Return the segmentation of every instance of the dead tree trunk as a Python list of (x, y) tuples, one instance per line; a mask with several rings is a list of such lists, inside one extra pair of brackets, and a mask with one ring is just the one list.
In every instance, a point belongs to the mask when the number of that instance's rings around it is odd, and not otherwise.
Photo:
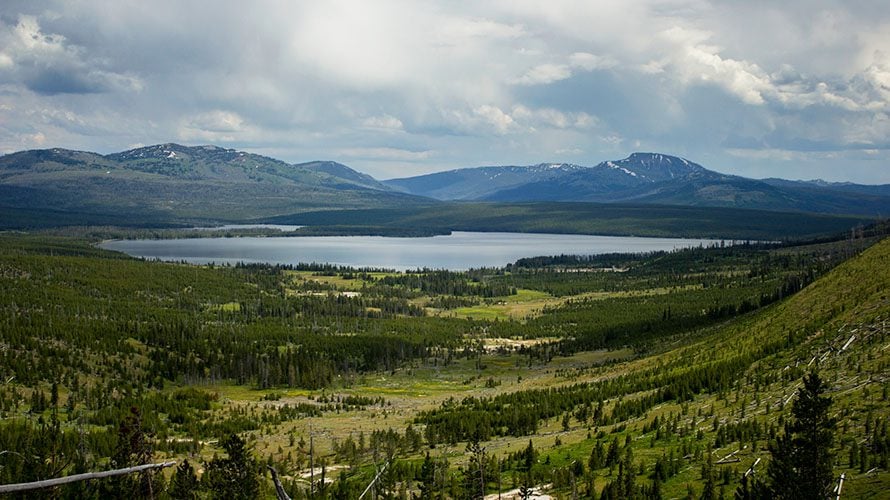
[(8, 484), (0, 485), (0, 494), (10, 493), (52, 487), (79, 481), (104, 478), (134, 473), (157, 468), (164, 468), (176, 465), (176, 461), (170, 461), (156, 464), (147, 464), (120, 469), (106, 471), (78, 474), (52, 479), (26, 483)]

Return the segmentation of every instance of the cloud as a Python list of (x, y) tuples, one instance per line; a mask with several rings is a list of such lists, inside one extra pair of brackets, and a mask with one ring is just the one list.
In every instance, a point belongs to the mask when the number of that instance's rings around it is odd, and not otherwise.
[(513, 108), (512, 113), (512, 117), (516, 122), (524, 124), (529, 127), (539, 127), (544, 126), (558, 129), (577, 128), (581, 129), (588, 128), (596, 124), (596, 119), (592, 116), (584, 112), (574, 113), (565, 113), (552, 108), (531, 109), (524, 106), (520, 105)]
[(618, 64), (611, 57), (603, 57), (584, 52), (576, 52), (569, 55), (566, 63), (546, 63), (535, 66), (528, 70), (519, 78), (512, 80), (514, 84), (530, 86), (537, 85), (545, 85), (570, 78), (578, 71), (589, 71), (612, 68)]
[(585, 129), (593, 127), (598, 123), (596, 118), (584, 112), (563, 112), (553, 108), (532, 108), (522, 105), (516, 105), (506, 111), (494, 105), (486, 104), (474, 108), (468, 112), (463, 110), (451, 110), (449, 114), (453, 127), (466, 133), (492, 135), (499, 136), (520, 134), (532, 132), (542, 129)]
[(717, 84), (747, 104), (758, 105), (765, 103), (763, 94), (771, 88), (771, 83), (767, 75), (755, 64), (746, 61), (721, 57), (719, 47), (705, 44), (713, 36), (709, 32), (674, 26), (660, 33), (659, 38), (668, 46), (667, 62), (656, 63), (652, 60), (644, 66), (644, 71), (653, 73), (652, 68), (657, 67), (664, 71), (666, 67), (676, 75), (682, 85), (698, 84)]
[(478, 119), (491, 126), (496, 133), (501, 135), (505, 134), (517, 126), (512, 117), (497, 107), (489, 105), (483, 105), (473, 109), (473, 116)]
[(497, 22), (489, 19), (470, 18), (470, 19), (454, 16), (448, 16), (442, 23), (438, 31), (438, 43), (445, 44), (456, 44), (471, 38), (494, 39), (516, 39), (527, 35), (525, 28), (519, 24), (509, 24)]
[(389, 130), (393, 131), (398, 130), (402, 130), (404, 126), (401, 120), (388, 114), (383, 114), (381, 115), (368, 117), (362, 120), (362, 125), (370, 129)]
[(177, 129), (176, 140), (191, 142), (195, 141), (205, 143), (232, 143), (239, 139), (248, 140), (256, 137), (260, 132), (256, 128), (248, 126), (243, 118), (238, 113), (222, 110), (212, 110), (207, 112), (199, 113), (192, 116), (184, 117)]
[(19, 83), (23, 84), (33, 92), (46, 95), (95, 93), (116, 90), (142, 90), (142, 82), (132, 75), (120, 74), (108, 71), (102, 68), (101, 61), (90, 60), (82, 48), (69, 43), (65, 36), (57, 34), (46, 34), (42, 32), (37, 19), (32, 16), (20, 15), (16, 26), (5, 25), (0, 19), (0, 43), (3, 47), (0, 57), (0, 81)]
[(592, 71), (598, 69), (603, 69), (614, 68), (619, 63), (610, 57), (599, 56), (586, 52), (575, 52), (568, 57), (570, 66), (588, 71)]
[(384, 147), (373, 147), (371, 148), (348, 148), (340, 149), (335, 152), (337, 155), (349, 158), (354, 158), (380, 160), (417, 161), (429, 159), (433, 155), (432, 151), (413, 151), (396, 148)]
[[(572, 161), (613, 159), (640, 147), (728, 165), (741, 171), (749, 166), (789, 168), (779, 154), (742, 156), (738, 151), (836, 151), (851, 163), (885, 176), (874, 168), (888, 153), (861, 155), (862, 148), (886, 153), (890, 108), (890, 4), (876, 2), (865, 5), (824, 0), (776, 2), (710, 2), (699, 0), (586, 1), (582, 0), (415, 3), (407, 0), (304, 2), (260, 1), (249, 10), (236, 0), (218, 0), (213, 8), (177, 0), (96, 2), (10, 1), (0, 16), (0, 151), (47, 145), (112, 152), (134, 143), (211, 142), (273, 154), (293, 162), (341, 154), (368, 168), (391, 173), (397, 164), (413, 172), (481, 164), (547, 162), (550, 154), (577, 156)], [(822, 159), (801, 154), (796, 161), (825, 169)]]
[(0, 70), (4, 70), (12, 68), (15, 64), (11, 56), (5, 53), (0, 52)]
[(572, 76), (571, 68), (567, 65), (563, 64), (542, 64), (532, 68), (521, 77), (515, 80), (515, 83), (522, 85), (536, 85), (549, 84), (557, 81), (564, 80)]
[(212, 132), (237, 132), (242, 130), (244, 126), (244, 119), (236, 113), (228, 111), (218, 110), (214, 110), (193, 116), (187, 120), (187, 127)]

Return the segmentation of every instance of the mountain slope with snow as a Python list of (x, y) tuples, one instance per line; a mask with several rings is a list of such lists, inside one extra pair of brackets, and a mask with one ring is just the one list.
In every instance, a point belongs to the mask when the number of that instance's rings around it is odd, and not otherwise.
[(395, 192), (366, 175), (334, 162), (318, 162), (296, 165), (260, 155), (214, 146), (185, 146), (169, 143), (143, 147), (107, 155), (56, 148), (18, 152), (0, 157), (0, 207), (16, 209), (82, 214), (89, 220), (107, 220), (93, 216), (107, 215), (118, 224), (141, 220), (163, 221), (198, 220), (240, 220), (286, 214), (315, 209), (348, 208), (366, 208), (429, 203), (426, 199)]
[[(535, 167), (485, 167), (464, 169), (384, 182), (404, 192), (446, 200), (464, 200), (506, 202), (552, 201), (613, 203), (619, 202), (748, 208), (772, 210), (869, 215), (890, 214), (890, 198), (882, 186), (870, 186), (803, 183), (795, 181), (767, 180), (763, 181), (718, 173), (686, 159), (658, 153), (634, 153), (624, 159), (603, 162), (591, 167), (558, 168), (541, 175)], [(501, 175), (509, 181), (500, 180)]]

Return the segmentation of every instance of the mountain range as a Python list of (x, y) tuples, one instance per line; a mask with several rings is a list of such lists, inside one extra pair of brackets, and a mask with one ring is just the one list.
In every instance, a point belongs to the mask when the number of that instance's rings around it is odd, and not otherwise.
[(326, 161), (292, 164), (264, 156), (213, 146), (188, 147), (176, 144), (160, 144), (107, 155), (59, 148), (18, 152), (0, 157), (0, 206), (17, 210), (74, 212), (85, 215), (114, 214), (119, 219), (135, 218), (147, 222), (165, 222), (181, 220), (245, 220), (322, 208), (365, 208), (424, 203), (427, 199), (397, 192), (368, 176), (337, 163)]
[[(493, 166), (461, 169), (381, 182), (338, 162), (322, 161), (294, 164), (256, 154), (213, 146), (184, 146), (170, 143), (150, 146), (107, 155), (58, 148), (26, 151), (0, 156), (0, 215), (7, 219), (37, 217), (63, 225), (70, 220), (86, 223), (118, 223), (132, 221), (145, 224), (190, 223), (198, 221), (246, 221), (320, 210), (373, 209), (433, 207), (444, 202), (582, 202), (736, 208), (874, 216), (890, 214), (890, 185), (874, 186), (819, 181), (757, 180), (718, 173), (685, 159), (658, 153), (634, 153), (622, 160), (603, 162), (591, 167), (563, 163), (526, 166)], [(8, 220), (2, 227), (17, 227)]]
[(572, 164), (543, 164), (525, 167), (481, 167), (454, 170), (407, 178), (388, 180), (385, 184), (401, 192), (443, 200), (510, 202), (529, 201), (542, 201), (657, 204), (749, 208), (783, 211), (868, 215), (890, 214), (890, 185), (873, 186), (819, 181), (790, 181), (779, 179), (757, 180), (715, 172), (686, 159), (658, 153), (634, 153), (625, 159), (603, 162), (591, 167), (584, 167)]

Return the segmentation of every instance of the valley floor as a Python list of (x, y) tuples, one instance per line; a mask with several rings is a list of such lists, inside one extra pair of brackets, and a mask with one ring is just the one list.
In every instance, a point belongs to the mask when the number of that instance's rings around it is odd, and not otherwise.
[[(209, 497), (223, 492), (212, 471), (239, 465), (227, 440), (232, 434), (244, 440), (246, 468), (261, 476), (260, 462), (275, 467), (293, 498), (356, 498), (385, 465), (374, 487), (382, 496), (509, 498), (530, 487), (552, 498), (607, 496), (649, 498), (732, 497), (746, 475), (765, 482), (776, 440), (785, 433), (805, 375), (817, 371), (831, 397), (833, 482), (844, 474), (842, 498), (881, 498), (890, 486), (888, 469), (890, 270), (890, 240), (823, 244), (799, 249), (705, 249), (624, 260), (625, 273), (575, 272), (543, 267), (491, 274), (433, 273), (422, 276), (337, 269), (218, 268), (142, 262), (97, 250), (82, 241), (29, 236), (3, 236), (0, 260), (0, 355), (0, 485), (168, 459), (190, 462), (196, 473), (195, 492)], [(93, 482), (78, 489), (42, 490), (46, 496), (144, 495), (142, 478), (118, 482)], [(187, 473), (181, 467), (150, 479), (173, 495)], [(270, 478), (263, 476), (254, 493), (275, 498)]]

